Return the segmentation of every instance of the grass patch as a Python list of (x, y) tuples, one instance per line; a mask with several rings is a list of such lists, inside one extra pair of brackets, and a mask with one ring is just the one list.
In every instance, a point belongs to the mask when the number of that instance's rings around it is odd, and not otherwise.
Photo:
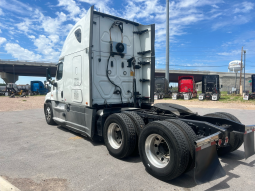
[(26, 101), (28, 100), (24, 100), (22, 101)]

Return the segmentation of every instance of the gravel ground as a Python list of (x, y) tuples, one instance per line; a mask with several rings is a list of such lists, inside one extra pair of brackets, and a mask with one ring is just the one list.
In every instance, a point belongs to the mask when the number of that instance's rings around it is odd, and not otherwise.
[(43, 107), (45, 96), (35, 96), (25, 97), (27, 98), (21, 97), (11, 98), (3, 96), (0, 96), (0, 112), (3, 111), (19, 111), (31, 109), (43, 108)]
[(225, 103), (217, 101), (213, 101), (209, 100), (199, 101), (198, 99), (186, 100), (180, 100), (164, 99), (160, 99), (162, 100), (158, 100), (154, 103), (172, 103), (181, 105), (192, 108), (213, 108), (232, 109), (238, 109), (251, 110), (255, 110), (255, 104), (251, 103), (235, 102), (231, 102)]
[[(139, 156), (132, 156), (122, 160), (118, 160), (110, 155), (103, 143), (99, 142), (93, 142), (89, 139), (69, 131), (59, 126), (51, 126), (46, 124), (43, 112), (43, 109), (32, 109), (25, 112), (19, 111), (14, 111), (0, 112), (1, 127), (0, 140), (0, 175), (22, 191), (67, 191), (71, 190), (76, 191), (89, 190), (93, 191), (116, 190), (147, 190), (186, 191), (241, 190), (254, 190), (255, 155), (246, 160), (244, 159), (243, 146), (232, 153), (220, 158), (221, 163), (227, 175), (225, 177), (200, 185), (196, 185), (193, 179), (193, 171), (182, 175), (174, 180), (165, 182), (157, 179), (148, 174), (143, 165)], [(234, 114), (245, 124), (255, 124), (255, 111), (249, 110), (227, 109), (218, 109), (190, 108), (194, 111), (202, 115), (206, 113), (218, 111), (227, 112)]]
[[(229, 103), (224, 103), (216, 101), (212, 101), (208, 100), (204, 101), (198, 101), (197, 99), (189, 100), (180, 100), (164, 99), (162, 100), (158, 100), (154, 102), (157, 103), (173, 103), (182, 105), (188, 107), (195, 108), (199, 107), (200, 108), (211, 108), (236, 109), (255, 110), (255, 105), (251, 103), (239, 103), (235, 102)], [(0, 96), (0, 112), (3, 111), (19, 111), (31, 109), (43, 108), (44, 100), (45, 96), (31, 96), (27, 98), (12, 98)]]

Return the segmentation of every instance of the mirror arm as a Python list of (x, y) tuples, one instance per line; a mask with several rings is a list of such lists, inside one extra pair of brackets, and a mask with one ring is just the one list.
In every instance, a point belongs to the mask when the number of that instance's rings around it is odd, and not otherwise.
[(55, 87), (57, 87), (57, 83), (55, 82), (53, 83), (51, 79), (48, 79), (48, 82)]

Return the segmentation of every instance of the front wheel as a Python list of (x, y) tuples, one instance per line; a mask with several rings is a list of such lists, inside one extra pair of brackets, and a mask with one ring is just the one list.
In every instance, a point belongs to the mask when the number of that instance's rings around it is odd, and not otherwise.
[(56, 125), (55, 121), (53, 119), (53, 115), (52, 104), (50, 103), (46, 103), (44, 110), (45, 116), (45, 117), (47, 124), (52, 125)]

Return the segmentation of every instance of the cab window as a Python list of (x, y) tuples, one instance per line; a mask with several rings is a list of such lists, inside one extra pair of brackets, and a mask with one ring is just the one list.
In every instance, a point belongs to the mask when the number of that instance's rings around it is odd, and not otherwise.
[(61, 80), (62, 79), (63, 71), (63, 64), (61, 61), (58, 65), (57, 76), (57, 80)]
[(81, 43), (81, 29), (77, 29), (75, 32), (75, 36), (78, 42)]

